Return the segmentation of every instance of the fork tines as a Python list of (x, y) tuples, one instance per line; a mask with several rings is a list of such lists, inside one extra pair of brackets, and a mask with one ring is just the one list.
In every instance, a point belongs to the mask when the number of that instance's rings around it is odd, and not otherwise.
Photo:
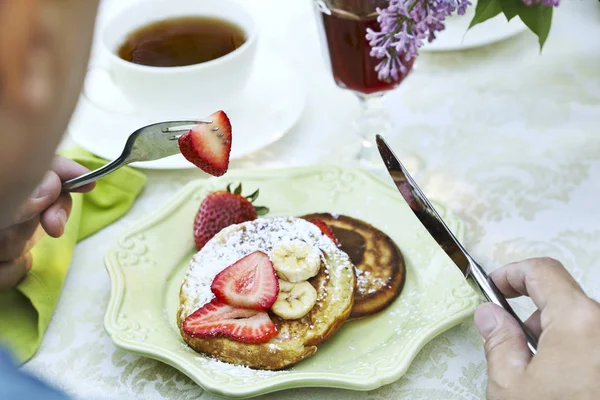
[(200, 124), (205, 123), (209, 124), (213, 122), (212, 120), (196, 120), (194, 121), (177, 121), (169, 123), (164, 123), (162, 129), (161, 129), (163, 133), (178, 132), (183, 131), (187, 131), (191, 129), (196, 125)]

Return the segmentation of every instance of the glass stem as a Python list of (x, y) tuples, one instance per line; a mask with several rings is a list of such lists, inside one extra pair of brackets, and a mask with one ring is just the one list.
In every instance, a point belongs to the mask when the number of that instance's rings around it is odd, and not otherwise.
[(361, 140), (362, 145), (358, 157), (362, 162), (380, 164), (379, 154), (374, 147), (375, 137), (378, 134), (386, 137), (391, 129), (391, 120), (389, 115), (383, 104), (383, 94), (374, 94), (368, 95), (357, 93), (360, 102), (361, 110), (360, 114), (354, 122), (355, 128)]

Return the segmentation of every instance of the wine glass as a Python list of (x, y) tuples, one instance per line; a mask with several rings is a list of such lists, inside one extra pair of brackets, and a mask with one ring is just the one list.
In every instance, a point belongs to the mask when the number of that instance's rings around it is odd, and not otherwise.
[(374, 140), (376, 133), (385, 137), (392, 129), (391, 119), (383, 105), (383, 97), (385, 93), (398, 87), (411, 70), (414, 60), (411, 61), (405, 74), (401, 74), (398, 80), (388, 79), (380, 80), (375, 69), (380, 60), (370, 56), (371, 49), (366, 36), (368, 27), (379, 32), (377, 8), (386, 8), (389, 4), (389, 0), (314, 0), (315, 9), (322, 45), (327, 49), (326, 53), (335, 82), (339, 87), (350, 90), (356, 94), (361, 106), (361, 113), (353, 122), (362, 143), (356, 156), (361, 165), (368, 167), (381, 166), (381, 161), (378, 153), (374, 146)]

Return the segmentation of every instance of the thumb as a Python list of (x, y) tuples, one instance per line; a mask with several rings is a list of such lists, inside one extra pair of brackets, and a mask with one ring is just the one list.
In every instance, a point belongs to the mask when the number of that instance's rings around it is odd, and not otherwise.
[(15, 225), (29, 220), (39, 215), (54, 203), (58, 198), (61, 193), (62, 187), (61, 180), (55, 172), (49, 171), (44, 177), (42, 181), (30, 196), (19, 209), (14, 220)]
[(480, 306), (475, 313), (475, 323), (483, 339), (488, 368), (488, 395), (490, 390), (496, 392), (509, 388), (519, 379), (531, 359), (531, 355), (527, 346), (525, 337), (521, 328), (515, 319), (502, 308), (492, 303), (487, 303)]

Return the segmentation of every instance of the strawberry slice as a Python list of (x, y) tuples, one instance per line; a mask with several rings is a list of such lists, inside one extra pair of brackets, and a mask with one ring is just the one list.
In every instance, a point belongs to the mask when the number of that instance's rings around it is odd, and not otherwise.
[(337, 238), (336, 238), (332, 229), (323, 221), (319, 219), (312, 219), (308, 221), (315, 225), (320, 229), (322, 233), (329, 237), (334, 243), (337, 246), (339, 246), (339, 242)]
[(207, 173), (214, 176), (220, 176), (226, 173), (228, 168), (232, 141), (231, 126), (228, 116), (222, 111), (217, 111), (206, 118), (212, 123), (202, 123), (195, 126), (189, 131), (182, 135), (178, 140), (179, 147), (182, 154), (186, 159)]
[(213, 300), (197, 310), (186, 318), (183, 323), (183, 330), (185, 334), (195, 338), (213, 338), (220, 337), (229, 338), (239, 342), (255, 344), (268, 342), (271, 338), (277, 335), (278, 331), (275, 325), (271, 320), (266, 312), (232, 307), (223, 303), (216, 299)]
[(260, 251), (255, 251), (239, 260), (216, 275), (211, 286), (211, 290), (219, 301), (232, 306), (262, 311), (268, 310), (276, 300), (279, 292), (279, 286), (277, 277), (272, 263), (267, 254)]

